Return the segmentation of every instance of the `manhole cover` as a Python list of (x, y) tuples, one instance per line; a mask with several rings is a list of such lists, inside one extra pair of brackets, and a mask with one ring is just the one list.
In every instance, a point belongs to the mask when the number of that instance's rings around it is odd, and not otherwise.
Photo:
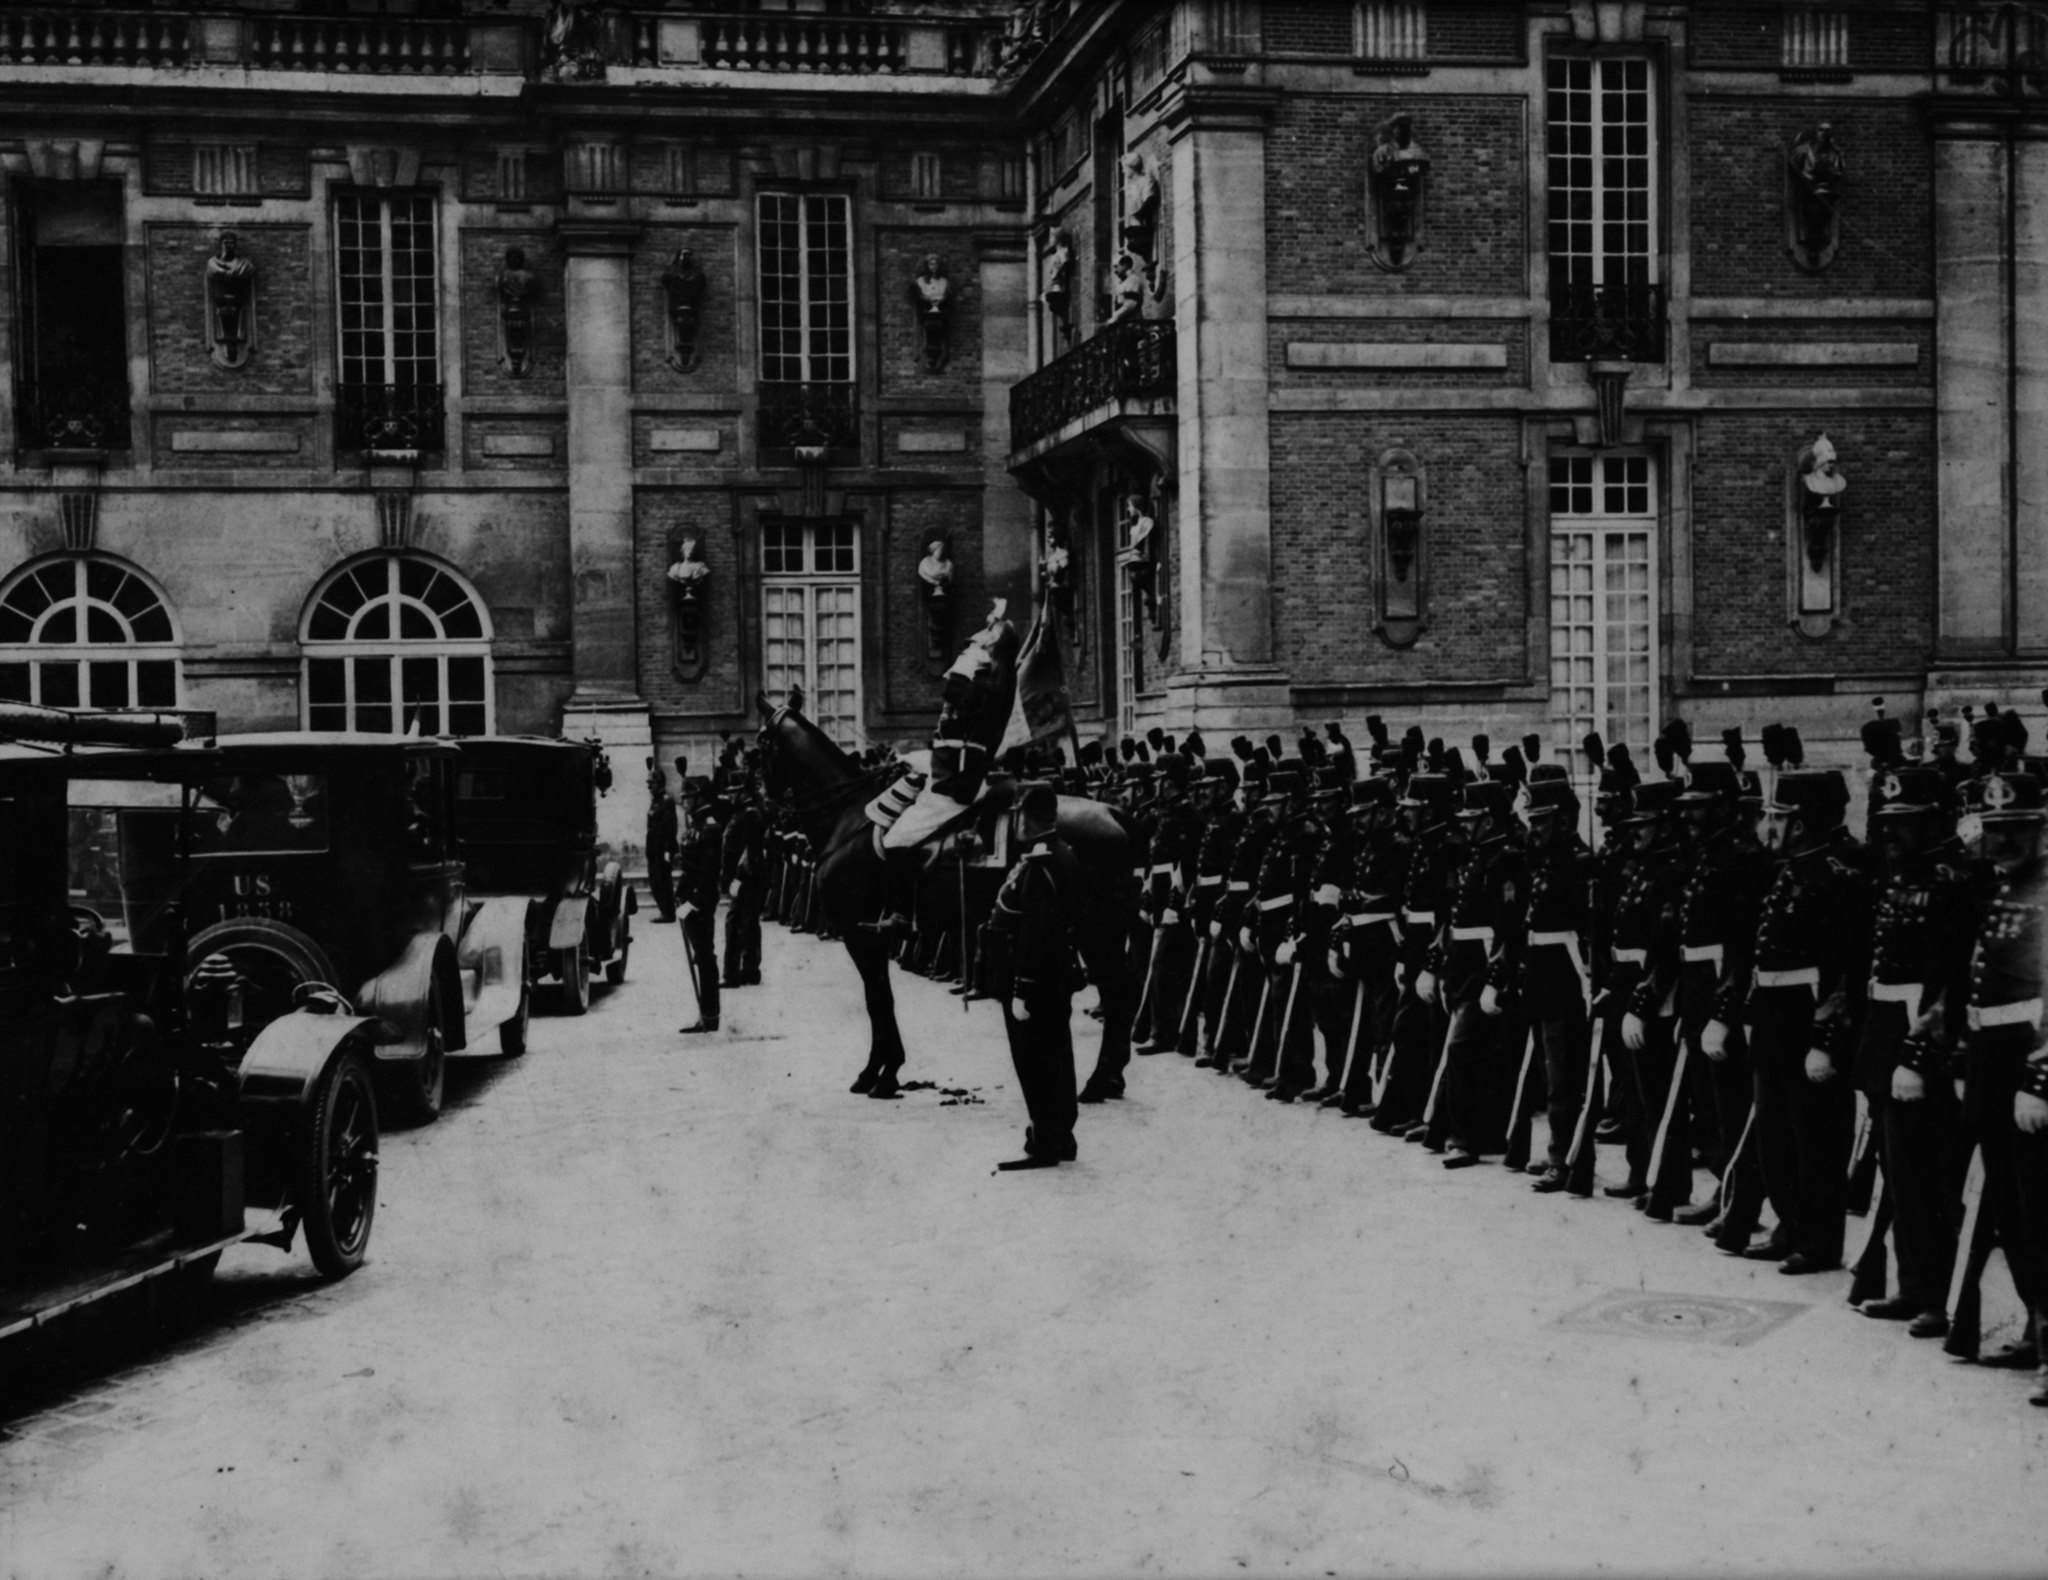
[(1648, 1293), (1624, 1290), (1610, 1292), (1558, 1319), (1561, 1326), (1643, 1337), (1654, 1337), (1733, 1346), (1745, 1345), (1756, 1341), (1808, 1308), (1805, 1303), (1673, 1293)]

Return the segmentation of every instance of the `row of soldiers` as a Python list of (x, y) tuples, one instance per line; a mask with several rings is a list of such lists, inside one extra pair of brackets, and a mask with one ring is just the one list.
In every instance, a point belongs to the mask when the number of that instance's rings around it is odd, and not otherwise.
[[(2030, 1313), (2028, 1336), (1983, 1361), (2038, 1368), (2035, 1327), (2048, 1303), (2048, 1053), (2041, 1022), (2048, 947), (2047, 783), (2014, 714), (1991, 714), (1966, 768), (1953, 734), (1910, 756), (1887, 720), (1864, 734), (1874, 764), (1866, 846), (1849, 836), (1850, 788), (1840, 771), (1806, 767), (1795, 730), (1767, 730), (1768, 775), (1753, 772), (1733, 731), (1722, 762), (1696, 761), (1682, 724), (1655, 742), (1661, 776), (1643, 780), (1626, 750), (1586, 743), (1597, 772), (1597, 849), (1582, 839), (1579, 794), (1566, 764), (1542, 761), (1534, 737), (1493, 764), (1480, 737), (1474, 766), (1414, 732), (1397, 744), (1378, 726), (1364, 775), (1338, 729), (1288, 758), (1239, 738), (1229, 759), (1155, 739), (1145, 757), (1127, 748), (1099, 787), (1145, 828), (1144, 893), (1132, 943), (1145, 974), (1136, 1053), (1177, 1052), (1285, 1103), (1325, 1105), (1438, 1153), (1452, 1170), (1499, 1156), (1537, 1191), (1592, 1197), (1601, 1147), (1615, 1160), (1605, 1191), (1659, 1222), (1698, 1226), (1722, 1250), (1804, 1275), (1842, 1267), (1853, 1196), (1877, 1187), (1853, 1295), (1865, 1313), (1974, 1354), (1976, 1277), (1996, 1244)], [(1885, 1229), (1899, 1263), (1897, 1292), (1885, 1292)], [(1547, 1115), (1544, 1145), (1531, 1157), (1537, 1112)], [(2048, 1406), (2048, 1368), (2031, 1399)]]

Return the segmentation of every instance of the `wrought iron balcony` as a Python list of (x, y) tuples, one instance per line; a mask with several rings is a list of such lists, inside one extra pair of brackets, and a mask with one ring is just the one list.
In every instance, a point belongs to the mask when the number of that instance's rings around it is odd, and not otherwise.
[(443, 385), (343, 385), (337, 386), (337, 449), (346, 452), (419, 453), (445, 449), (445, 393)]
[(859, 444), (859, 409), (857, 385), (850, 383), (810, 383), (763, 381), (759, 386), (759, 441), (762, 447), (799, 449), (820, 448), (831, 450), (857, 449)]
[(1553, 292), (1550, 355), (1554, 362), (1585, 361), (1656, 363), (1665, 359), (1666, 311), (1663, 287), (1652, 282), (1611, 285), (1572, 285)]
[(1015, 385), (1010, 392), (1011, 450), (1020, 451), (1056, 432), (1069, 423), (1122, 400), (1172, 397), (1177, 389), (1176, 326), (1169, 320), (1135, 320), (1110, 326)]
[(1935, 6), (1935, 70), (1938, 87), (1947, 92), (1982, 88), (2011, 98), (2048, 93), (2048, 7), (2023, 0), (1979, 0), (1975, 3), (1944, 4)]
[(70, 380), (42, 379), (35, 387), (23, 389), (17, 403), (17, 436), (21, 448), (32, 450), (91, 450), (124, 449), (131, 444), (131, 419), (129, 394), (124, 382), (83, 377)]

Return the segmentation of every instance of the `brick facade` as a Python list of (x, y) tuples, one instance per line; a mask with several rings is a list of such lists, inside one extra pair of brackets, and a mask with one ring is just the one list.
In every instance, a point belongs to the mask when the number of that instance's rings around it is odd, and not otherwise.
[[(181, 395), (246, 393), (303, 395), (312, 392), (312, 304), (311, 229), (303, 224), (225, 222), (221, 224), (153, 224), (146, 226), (151, 385), (158, 394)], [(204, 339), (206, 265), (227, 229), (234, 232), (241, 253), (254, 265), (256, 342), (242, 368), (225, 369), (214, 363)]]

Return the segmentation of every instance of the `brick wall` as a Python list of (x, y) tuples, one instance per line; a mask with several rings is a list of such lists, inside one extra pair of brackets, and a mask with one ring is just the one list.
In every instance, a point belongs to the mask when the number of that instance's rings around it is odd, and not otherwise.
[[(1268, 288), (1279, 293), (1520, 293), (1526, 289), (1526, 156), (1523, 126), (1525, 103), (1520, 98), (1432, 97), (1403, 99), (1301, 95), (1283, 99), (1267, 142)], [(1398, 107), (1413, 115), (1415, 136), (1432, 161), (1420, 253), (1412, 267), (1396, 275), (1376, 269), (1367, 256), (1364, 172), (1376, 127)]]
[[(518, 230), (464, 230), (460, 245), (465, 394), (472, 395), (561, 395), (565, 390), (566, 335), (564, 303), (564, 259), (559, 243), (550, 232)], [(516, 377), (500, 364), (500, 336), (496, 282), (510, 248), (524, 249), (527, 269), (539, 286), (532, 307), (531, 351), (526, 374)]]
[[(979, 265), (971, 237), (957, 230), (903, 230), (888, 228), (875, 233), (874, 276), (880, 311), (878, 383), (883, 394), (975, 399), (980, 393), (982, 346)], [(935, 253), (944, 262), (951, 285), (950, 354), (946, 367), (937, 373), (924, 369), (923, 335), (913, 297), (913, 282), (927, 253)]]
[[(640, 694), (657, 708), (684, 708), (694, 712), (729, 711), (739, 708), (741, 581), (731, 501), (723, 491), (641, 489), (636, 494), (636, 599)], [(707, 656), (701, 679), (685, 683), (674, 666), (672, 601), (666, 576), (672, 537), (694, 530), (711, 573), (702, 639)]]
[[(1797, 98), (1728, 100), (1696, 97), (1691, 100), (1693, 289), (1700, 294), (1756, 294), (1924, 296), (1933, 293), (1931, 152), (1920, 108), (1907, 102), (1831, 101), (1823, 105)], [(1794, 136), (1824, 120), (1833, 126), (1849, 167), (1841, 208), (1841, 246), (1832, 265), (1818, 276), (1799, 271), (1786, 252), (1785, 159)]]
[[(1274, 414), (1272, 493), (1274, 616), (1279, 661), (1296, 684), (1453, 682), (1518, 678), (1525, 668), (1524, 634), (1527, 605), (1526, 506), (1516, 418), (1443, 414)], [(1370, 466), (1384, 450), (1397, 446), (1413, 448), (1425, 468), (1427, 485), (1428, 627), (1411, 650), (1394, 651), (1371, 632), (1375, 616), (1369, 502)]]
[(1350, 56), (1354, 48), (1353, 7), (1338, 0), (1289, 0), (1285, 3), (1268, 3), (1263, 10), (1263, 45), (1267, 52), (1277, 54), (1322, 54)]
[(1432, 59), (1455, 60), (1461, 59), (1522, 60), (1526, 51), (1526, 26), (1523, 7), (1516, 4), (1430, 4), (1427, 16), (1428, 53)]
[(1690, 63), (1699, 67), (1773, 69), (1779, 65), (1782, 53), (1782, 20), (1779, 6), (1729, 4), (1725, 3), (1694, 5), (1687, 20)]
[[(276, 394), (311, 391), (312, 286), (310, 229), (302, 225), (253, 224), (153, 225), (146, 227), (152, 389), (162, 394), (223, 393)], [(217, 250), (220, 233), (232, 228), (242, 252), (256, 268), (255, 311), (257, 342), (243, 368), (226, 370), (213, 363), (203, 338), (206, 260)]]
[[(1698, 426), (1693, 488), (1695, 668), (1700, 674), (1892, 672), (1925, 664), (1930, 656), (1935, 592), (1933, 432), (1925, 415), (1854, 412), (1708, 416)], [(1824, 430), (1836, 446), (1849, 485), (1842, 545), (1844, 598), (1850, 624), (1821, 639), (1805, 640), (1788, 627), (1786, 546), (1788, 474), (1799, 448)]]
[[(897, 492), (887, 502), (888, 531), (881, 564), (868, 563), (863, 580), (878, 579), (882, 629), (863, 632), (866, 642), (882, 641), (883, 694), (865, 699), (871, 719), (884, 708), (926, 716), (935, 724), (941, 699), (943, 671), (969, 636), (984, 623), (990, 605), (983, 580), (978, 495), (966, 491)], [(946, 657), (936, 662), (928, 661), (925, 615), (917, 572), (930, 533), (948, 532), (954, 568), (951, 626)], [(1030, 612), (1014, 609), (1009, 612), (1022, 634)], [(929, 727), (914, 726), (911, 734), (929, 737)], [(895, 726), (881, 726), (884, 734), (899, 729)]]
[[(635, 389), (652, 393), (728, 391), (736, 386), (736, 323), (737, 231), (732, 225), (676, 225), (649, 225), (636, 246), (631, 261), (632, 362)], [(685, 374), (667, 362), (667, 299), (660, 280), (679, 248), (690, 248), (708, 281), (699, 312), (697, 368)]]

